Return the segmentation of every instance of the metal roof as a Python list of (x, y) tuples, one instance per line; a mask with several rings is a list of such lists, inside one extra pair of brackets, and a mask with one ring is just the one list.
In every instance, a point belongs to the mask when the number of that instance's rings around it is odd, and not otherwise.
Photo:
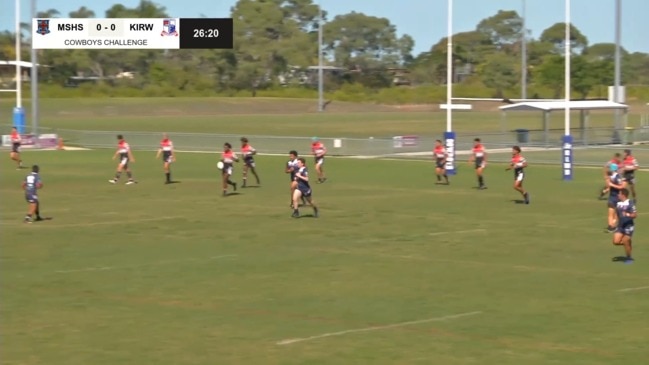
[[(499, 109), (503, 111), (552, 111), (565, 110), (566, 106), (566, 101), (538, 101), (536, 102), (525, 102), (502, 106)], [(572, 110), (581, 110), (628, 109), (627, 105), (604, 100), (582, 100), (578, 101), (569, 101), (569, 108)]]

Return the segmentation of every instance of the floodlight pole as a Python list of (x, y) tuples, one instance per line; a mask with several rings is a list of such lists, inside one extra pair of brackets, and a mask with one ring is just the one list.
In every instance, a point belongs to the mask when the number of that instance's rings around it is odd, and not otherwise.
[[(32, 39), (31, 55), (31, 59), (32, 65), (30, 74), (31, 88), (32, 131), (32, 133), (38, 142), (38, 136), (37, 138), (39, 121), (38, 108), (38, 59), (37, 50), (33, 46), (33, 41)], [(36, 18), (37, 10), (37, 0), (31, 0), (31, 16), (32, 20)], [(33, 33), (32, 38), (33, 40)]]
[(444, 135), (445, 144), (447, 156), (447, 160), (445, 168), (448, 175), (456, 175), (457, 171), (455, 161), (455, 156), (456, 136), (452, 128), (452, 96), (453, 74), (453, 45), (452, 40), (453, 36), (452, 29), (453, 5), (453, 0), (447, 0), (447, 7), (448, 11), (447, 16), (447, 81), (446, 120), (446, 131)]
[(20, 0), (15, 0), (15, 49), (16, 55), (15, 59), (16, 63), (15, 69), (16, 91), (16, 106), (13, 111), (13, 119), (14, 125), (21, 134), (25, 133), (25, 113), (22, 104), (22, 92), (21, 57), (21, 39), (20, 16)]
[(565, 59), (564, 83), (565, 89), (564, 135), (562, 153), (563, 151), (562, 162), (563, 180), (568, 181), (573, 180), (573, 139), (570, 133), (570, 105), (571, 83), (571, 7), (570, 0), (565, 0), (565, 39), (564, 43)]
[[(621, 80), (621, 0), (616, 0), (615, 17), (615, 54), (614, 77), (613, 101), (617, 103), (623, 102), (620, 94)], [(621, 114), (618, 108), (615, 111), (615, 126), (616, 130), (621, 128), (620, 116)]]
[(527, 51), (526, 28), (526, 0), (522, 0), (522, 19), (521, 42), (521, 99), (527, 99)]
[(318, 24), (318, 111), (323, 113), (324, 109), (324, 105), (323, 76), (323, 16), (321, 1), (318, 5), (319, 9)]

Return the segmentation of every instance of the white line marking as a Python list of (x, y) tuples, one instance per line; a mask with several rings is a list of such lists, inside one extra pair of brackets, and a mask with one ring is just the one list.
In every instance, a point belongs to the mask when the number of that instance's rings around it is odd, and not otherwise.
[(181, 218), (186, 218), (183, 216), (163, 216), (165, 217), (151, 218), (134, 218), (130, 220), (112, 221), (90, 222), (86, 223), (68, 224), (59, 224), (48, 222), (43, 222), (31, 224), (19, 223), (14, 223), (0, 222), (0, 225), (20, 226), (56, 228), (75, 227), (89, 227), (101, 225), (128, 224), (135, 224), (143, 222), (150, 222), (168, 220), (176, 219)]
[(643, 287), (639, 287), (629, 288), (619, 289), (618, 292), (627, 292), (634, 291), (645, 290), (649, 289), (649, 286), (645, 286)]
[(286, 339), (277, 342), (276, 345), (286, 345), (329, 337), (338, 336), (354, 333), (375, 331), (380, 330), (395, 328), (419, 324), (433, 322), (444, 321), (454, 319), (482, 314), (482, 311), (473, 311), (475, 312), (470, 312), (433, 318), (398, 323), (387, 325), (348, 330), (337, 332), (329, 333), (303, 338)]
[(80, 269), (62, 270), (55, 271), (55, 273), (73, 273), (80, 272), (103, 271), (114, 270), (131, 269), (135, 269), (143, 267), (164, 265), (184, 262), (201, 261), (208, 261), (232, 257), (237, 257), (237, 255), (222, 255), (206, 258), (193, 258), (173, 260), (161, 261), (129, 266), (118, 266), (96, 267), (84, 268)]
[(430, 236), (446, 235), (457, 234), (479, 233), (486, 233), (487, 229), (473, 229), (471, 230), (449, 231), (429, 233)]

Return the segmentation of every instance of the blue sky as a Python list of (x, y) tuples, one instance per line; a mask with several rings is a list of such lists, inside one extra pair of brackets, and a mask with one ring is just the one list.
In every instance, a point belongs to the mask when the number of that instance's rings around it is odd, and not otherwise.
[[(369, 15), (388, 18), (397, 28), (398, 32), (410, 34), (415, 40), (414, 55), (426, 51), (434, 44), (446, 35), (446, 17), (447, 9), (445, 0), (319, 0), (331, 19), (334, 15), (357, 11)], [(572, 0), (572, 23), (585, 34), (591, 44), (605, 42), (614, 42), (614, 20), (615, 0)], [(453, 33), (473, 30), (479, 21), (494, 14), (499, 10), (512, 10), (521, 11), (523, 0), (454, 0)], [(623, 0), (623, 11), (622, 44), (628, 51), (649, 53), (649, 41), (646, 18), (649, 13), (649, 0)], [(153, 0), (166, 8), (172, 17), (197, 17), (201, 14), (211, 17), (228, 17), (236, 0)], [(535, 38), (546, 28), (557, 22), (564, 22), (564, 0), (527, 0), (527, 27)], [(39, 10), (54, 8), (65, 14), (84, 5), (95, 11), (97, 17), (103, 17), (105, 10), (117, 2), (130, 7), (137, 5), (140, 1), (134, 0), (37, 0)], [(14, 19), (14, 0), (0, 0), (0, 29), (13, 29)], [(21, 0), (24, 22), (29, 19), (29, 0)]]

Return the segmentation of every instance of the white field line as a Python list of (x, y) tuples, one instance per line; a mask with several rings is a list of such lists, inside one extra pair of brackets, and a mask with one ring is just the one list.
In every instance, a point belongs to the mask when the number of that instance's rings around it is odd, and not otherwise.
[(130, 220), (110, 221), (93, 222), (87, 223), (57, 224), (49, 222), (43, 222), (30, 224), (20, 223), (0, 223), (2, 225), (22, 226), (37, 227), (56, 228), (79, 227), (90, 227), (103, 225), (130, 224), (135, 224), (143, 222), (151, 222), (177, 219), (181, 218), (185, 218), (185, 216), (163, 216), (165, 217), (151, 218), (143, 218), (145, 219), (135, 218)]
[(473, 229), (469, 230), (452, 231), (436, 232), (428, 234), (431, 236), (446, 235), (460, 234), (479, 233), (485, 233), (488, 231), (485, 229)]
[(346, 330), (338, 332), (327, 333), (303, 338), (297, 338), (281, 340), (276, 343), (278, 345), (287, 345), (302, 342), (310, 341), (329, 337), (340, 336), (348, 334), (364, 332), (368, 332), (389, 329), (408, 326), (432, 322), (437, 322), (444, 321), (482, 314), (482, 311), (473, 311), (475, 312), (470, 312), (426, 319), (404, 322), (380, 326), (376, 326), (363, 328)]
[(627, 288), (616, 290), (619, 292), (627, 292), (636, 291), (645, 290), (649, 290), (649, 286), (642, 286), (644, 287), (639, 287)]
[(154, 262), (150, 263), (145, 263), (137, 265), (127, 266), (115, 266), (95, 267), (83, 268), (79, 269), (61, 270), (55, 271), (55, 273), (61, 273), (59, 274), (70, 273), (99, 271), (134, 269), (145, 267), (165, 265), (178, 263), (189, 262), (205, 262), (224, 258), (237, 257), (237, 255), (221, 255), (207, 258), (194, 258), (171, 260)]

